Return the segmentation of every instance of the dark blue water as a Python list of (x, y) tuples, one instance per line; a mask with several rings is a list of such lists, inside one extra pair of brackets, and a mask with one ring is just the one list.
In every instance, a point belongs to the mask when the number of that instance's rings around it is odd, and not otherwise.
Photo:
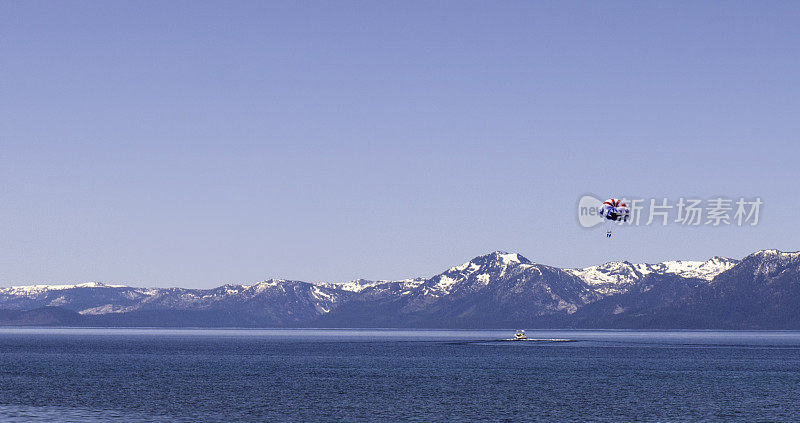
[(575, 341), (500, 342), (514, 333), (507, 331), (215, 330), (97, 329), (0, 329), (0, 421), (17, 421), (503, 421), (543, 420), (594, 421), (800, 420), (800, 332), (705, 332), (547, 331), (529, 332), (529, 337)]

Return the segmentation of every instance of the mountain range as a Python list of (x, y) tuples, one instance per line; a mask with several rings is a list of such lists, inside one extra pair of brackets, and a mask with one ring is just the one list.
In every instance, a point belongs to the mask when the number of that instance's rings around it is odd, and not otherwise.
[(313, 283), (272, 278), (252, 285), (224, 285), (213, 289), (141, 288), (92, 282), (72, 285), (35, 285), (0, 288), (0, 325), (230, 327), (406, 327), (429, 328), (507, 328), (530, 327), (577, 328), (710, 328), (733, 329), (800, 329), (800, 254), (763, 249), (740, 260), (718, 257), (703, 261), (670, 261), (654, 264), (637, 264), (621, 261), (578, 269), (562, 269), (533, 262), (519, 254), (496, 251), (476, 258), (431, 277), (392, 281), (372, 281), (360, 279), (343, 283)]

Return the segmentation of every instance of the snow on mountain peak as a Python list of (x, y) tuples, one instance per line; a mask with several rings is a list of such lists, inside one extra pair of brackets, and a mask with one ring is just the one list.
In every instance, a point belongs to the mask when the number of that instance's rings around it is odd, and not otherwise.
[(373, 287), (377, 285), (390, 282), (383, 280), (375, 281), (363, 279), (359, 278), (352, 281), (336, 283), (321, 283), (317, 285), (326, 287), (336, 289), (353, 292), (360, 292), (368, 288)]
[(399, 287), (405, 289), (412, 289), (420, 285), (426, 279), (420, 278), (408, 278), (410, 279), (396, 280), (378, 280), (356, 279), (352, 281), (344, 282), (328, 282), (316, 283), (315, 285), (331, 289), (335, 289), (357, 293), (359, 293), (369, 288), (374, 288), (378, 289), (384, 287), (390, 286)]
[(675, 274), (684, 277), (699, 278), (709, 281), (719, 274), (735, 265), (738, 261), (730, 259), (726, 259), (719, 257), (715, 257), (706, 261), (685, 261), (679, 260), (671, 261), (667, 261), (651, 266), (661, 273)]
[(753, 274), (759, 274), (767, 276), (785, 270), (787, 266), (797, 266), (797, 269), (800, 270), (800, 252), (783, 252), (776, 249), (769, 249), (756, 252), (743, 259), (745, 261), (756, 261), (756, 267)]
[(610, 295), (623, 292), (636, 283), (643, 277), (649, 274), (671, 274), (689, 278), (697, 278), (709, 281), (719, 274), (737, 264), (737, 260), (718, 257), (714, 257), (706, 261), (693, 261), (675, 260), (652, 264), (645, 263), (635, 264), (626, 261), (612, 262), (580, 269), (564, 269), (569, 273), (580, 278), (589, 285), (598, 290), (601, 294)]
[(274, 287), (281, 286), (289, 282), (288, 280), (282, 279), (277, 279), (271, 278), (254, 284), (246, 287), (247, 290), (251, 290), (257, 293), (263, 292), (269, 289)]
[(621, 262), (611, 262), (580, 269), (563, 269), (568, 273), (581, 279), (586, 283), (594, 288), (603, 295), (609, 295), (619, 293), (624, 291), (645, 275), (648, 269), (640, 265), (633, 265), (625, 260)]
[(800, 252), (785, 252), (775, 249), (765, 249), (767, 250), (762, 250), (752, 254), (750, 255), (764, 258), (783, 260), (791, 260), (795, 259), (800, 258)]
[(85, 282), (87, 283), (73, 284), (43, 284), (19, 286), (14, 286), (7, 288), (0, 288), (0, 292), (8, 294), (34, 294), (48, 291), (65, 290), (79, 288), (126, 288), (129, 286), (123, 285), (106, 284), (98, 282)]
[(483, 266), (486, 265), (506, 265), (531, 264), (530, 261), (519, 253), (510, 253), (503, 251), (494, 251), (494, 252), (479, 256), (474, 258), (468, 262), (450, 269), (453, 270), (463, 271), (471, 265)]
[(526, 259), (517, 253), (508, 253), (504, 254), (499, 254), (499, 258), (503, 261), (504, 264), (521, 263), (524, 261), (528, 261)]
[(502, 278), (512, 269), (526, 269), (536, 266), (519, 253), (509, 253), (502, 251), (495, 251), (475, 258), (468, 262), (453, 267), (433, 278), (436, 282), (429, 286), (433, 295), (447, 295), (460, 286), (469, 287), (466, 289), (481, 289), (490, 284), (493, 275)]
[(449, 272), (461, 272), (465, 271), (469, 269), (471, 273), (472, 272), (473, 272), (480, 268), (481, 266), (480, 264), (473, 262), (475, 261), (470, 261), (457, 266), (451, 267), (453, 268), (448, 269)]

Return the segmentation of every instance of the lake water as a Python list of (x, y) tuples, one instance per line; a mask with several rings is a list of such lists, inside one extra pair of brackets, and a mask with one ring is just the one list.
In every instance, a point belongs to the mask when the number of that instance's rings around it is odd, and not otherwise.
[(800, 332), (677, 331), (673, 332), (618, 331), (529, 331), (527, 336), (544, 340), (520, 342), (505, 341), (514, 331), (370, 330), (249, 330), (69, 329), (0, 328), (0, 421), (66, 422), (116, 421), (123, 422), (176, 421), (550, 421), (660, 421), (735, 420), (800, 421)]

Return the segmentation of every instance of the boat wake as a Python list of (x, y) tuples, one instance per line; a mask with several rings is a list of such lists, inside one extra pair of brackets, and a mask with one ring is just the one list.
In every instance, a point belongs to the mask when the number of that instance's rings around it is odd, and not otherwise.
[(578, 340), (572, 339), (550, 338), (538, 338), (518, 339), (512, 338), (510, 339), (496, 339), (476, 340), (466, 341), (448, 342), (451, 344), (474, 345), (502, 345), (500, 344), (509, 345), (523, 345), (521, 344), (530, 345), (535, 345), (554, 344), (580, 342)]

